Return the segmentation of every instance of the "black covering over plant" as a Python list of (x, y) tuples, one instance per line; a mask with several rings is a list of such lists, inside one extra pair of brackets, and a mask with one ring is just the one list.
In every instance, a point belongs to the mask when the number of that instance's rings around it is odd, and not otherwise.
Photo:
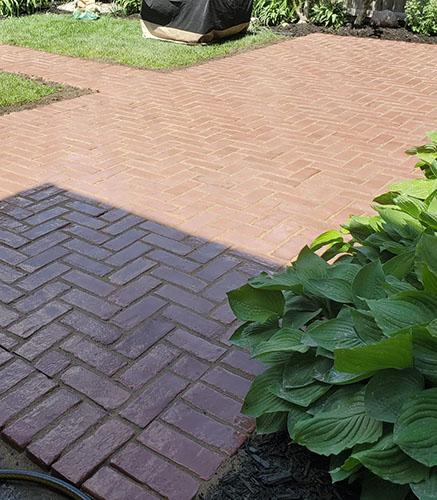
[(246, 397), (243, 412), (256, 418), (258, 433), (267, 434), (287, 429), (291, 439), (316, 453), (330, 457), (332, 480), (361, 481), (363, 500), (402, 499), (413, 493), (422, 500), (437, 499), (437, 132), (429, 133), (430, 143), (406, 152), (419, 158), (418, 167), (425, 173), (425, 178), (401, 182), (374, 200), (377, 215), (352, 217), (340, 231), (333, 230), (320, 235), (309, 247), (305, 247), (290, 267), (274, 275), (262, 274), (240, 288), (229, 293), (230, 304), (237, 318), (244, 322), (233, 335), (232, 342), (251, 350), (253, 356), (270, 367), (256, 378)]

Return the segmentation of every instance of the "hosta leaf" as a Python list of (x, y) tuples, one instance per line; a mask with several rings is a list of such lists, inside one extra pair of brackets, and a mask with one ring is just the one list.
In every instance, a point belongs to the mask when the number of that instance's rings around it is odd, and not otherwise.
[(363, 311), (355, 309), (351, 309), (351, 316), (353, 321), (354, 327), (360, 339), (366, 344), (372, 344), (378, 342), (384, 338), (385, 338), (381, 330), (376, 323), (372, 315), (367, 311)]
[(360, 390), (355, 393), (352, 404), (339, 406), (336, 411), (318, 412), (312, 419), (304, 420), (297, 422), (295, 428), (295, 441), (305, 446), (312, 451), (324, 455), (337, 454), (346, 449), (362, 443), (372, 443), (378, 440), (382, 433), (382, 424), (373, 419), (366, 414), (364, 403), (364, 391)]
[(389, 297), (397, 294), (401, 292), (410, 291), (415, 291), (416, 289), (409, 283), (407, 281), (401, 280), (393, 276), (386, 276), (386, 281), (384, 284), (384, 289)]
[(331, 387), (330, 385), (314, 382), (312, 384), (301, 387), (290, 389), (284, 387), (278, 384), (270, 389), (273, 394), (278, 397), (298, 406), (307, 407), (327, 393)]
[(307, 418), (312, 418), (302, 407), (295, 406), (291, 406), (289, 410), (287, 420), (287, 429), (290, 437), (294, 440), (294, 428), (296, 423), (300, 420)]
[(320, 361), (316, 358), (313, 350), (303, 353), (296, 353), (292, 354), (284, 368), (283, 377), (283, 386), (286, 388), (296, 388), (311, 384), (313, 381), (313, 375), (315, 371), (315, 367), (316, 363), (324, 362), (322, 357)]
[(397, 196), (394, 200), (395, 204), (405, 212), (411, 216), (418, 219), (421, 213), (426, 210), (426, 206), (424, 202), (416, 198), (404, 194)]
[(416, 369), (406, 369), (402, 370), (388, 369), (379, 372), (372, 377), (366, 386), (365, 395), (365, 404), (367, 412), (370, 416), (377, 420), (394, 423), (398, 416), (400, 415), (403, 404), (412, 396), (424, 389), (424, 380), (422, 375)]
[[(387, 297), (383, 286), (385, 281), (385, 275), (381, 264), (379, 260), (375, 261), (370, 263), (363, 267), (357, 274), (352, 283), (352, 292), (360, 299), (377, 299)], [(366, 305), (365, 301), (359, 300), (357, 305)]]
[(433, 388), (422, 391), (405, 402), (400, 415), (396, 421), (394, 427), (394, 441), (404, 452), (417, 461), (427, 466), (432, 467), (437, 465), (437, 388)]
[(404, 278), (411, 270), (413, 265), (415, 253), (414, 250), (410, 250), (395, 256), (385, 262), (382, 266), (383, 271), (385, 275), (389, 275), (394, 276), (399, 279)]
[(333, 319), (324, 322), (307, 332), (306, 336), (317, 345), (331, 351), (341, 347), (347, 348), (359, 346), (364, 344), (357, 334), (351, 321), (340, 319)]
[(310, 246), (311, 251), (316, 251), (324, 246), (331, 245), (335, 243), (343, 242), (343, 234), (336, 230), (328, 230), (317, 237), (313, 241)]
[(252, 352), (252, 356), (256, 357), (262, 354), (277, 352), (292, 352), (294, 351), (303, 353), (308, 351), (308, 346), (302, 344), (302, 338), (303, 332), (298, 330), (287, 327), (284, 327), (276, 332), (268, 341), (260, 343)]
[(320, 257), (312, 251), (307, 247), (304, 247), (299, 254), (297, 259), (294, 264), (294, 268), (298, 275), (301, 280), (306, 281), (310, 279), (318, 279), (327, 277), (328, 264)]
[(259, 290), (254, 288), (249, 285), (245, 285), (228, 293), (229, 302), (232, 309), (237, 318), (242, 321), (255, 321), (263, 323), (278, 317), (283, 313), (285, 300), (283, 295), (280, 291), (270, 290)]
[(385, 299), (373, 300), (369, 300), (368, 303), (370, 309), (374, 315), (376, 322), (386, 336), (391, 336), (404, 329), (415, 326), (425, 325), (436, 317), (437, 307), (437, 299), (433, 299), (422, 292), (406, 292), (398, 295), (398, 296)]
[(286, 401), (275, 396), (269, 389), (279, 383), (282, 383), (282, 374), (283, 370), (282, 366), (276, 366), (267, 370), (262, 374), (256, 377), (246, 396), (242, 409), (243, 413), (250, 416), (258, 417), (266, 413), (271, 413), (281, 411), (288, 411), (290, 404)]
[(326, 278), (315, 280), (312, 279), (307, 281), (304, 286), (304, 291), (312, 295), (342, 303), (352, 303), (353, 299), (351, 287), (350, 283), (342, 279), (336, 278)]
[(437, 385), (437, 338), (430, 333), (429, 329), (421, 328), (415, 328), (413, 331), (413, 346), (414, 366), (428, 379)]
[(424, 200), (430, 196), (437, 188), (437, 179), (418, 179), (414, 180), (410, 180), (399, 182), (389, 187), (393, 190), (397, 192), (412, 196), (419, 199)]
[(372, 217), (366, 216), (352, 216), (344, 227), (348, 230), (355, 239), (362, 242), (369, 236), (375, 232), (379, 231), (381, 227), (381, 223), (380, 218), (376, 216)]
[(411, 488), (414, 494), (421, 500), (437, 500), (437, 467), (430, 470), (429, 477), (423, 481), (415, 484), (411, 484)]
[(413, 217), (399, 210), (383, 207), (377, 207), (377, 210), (385, 223), (383, 227), (386, 232), (393, 237), (400, 236), (407, 239), (414, 239), (422, 232), (423, 228), (421, 224)]
[(318, 301), (301, 295), (297, 296), (286, 292), (284, 293), (285, 299), (285, 311), (283, 317), (283, 326), (287, 326), (298, 329), (306, 324), (318, 315), (321, 311), (320, 305)]
[(437, 318), (429, 323), (427, 327), (427, 331), (434, 337), (437, 337)]
[(437, 214), (436, 212), (432, 212), (426, 211), (428, 212), (423, 212), (420, 216), (420, 221), (426, 226), (434, 230), (437, 230)]
[(425, 291), (433, 295), (437, 295), (437, 274), (430, 270), (430, 269), (426, 264), (423, 266), (422, 275), (422, 281), (424, 288)]
[(428, 468), (421, 464), (413, 460), (400, 449), (393, 441), (393, 436), (390, 434), (381, 439), (378, 443), (364, 450), (352, 454), (351, 457), (359, 462), (376, 475), (384, 479), (397, 484), (405, 484), (414, 483), (424, 480), (428, 475)]
[(341, 372), (332, 367), (330, 370), (323, 374), (318, 374), (314, 375), (314, 378), (319, 381), (334, 385), (345, 385), (354, 383), (363, 380), (372, 376), (373, 372), (352, 373)]
[(265, 324), (246, 322), (236, 330), (230, 339), (232, 343), (240, 347), (251, 349), (255, 348), (259, 344), (271, 338), (278, 330), (277, 322), (263, 323)]
[(362, 484), (362, 488), (360, 500), (404, 500), (407, 496), (410, 490), (408, 486), (396, 484), (389, 481), (386, 481), (370, 473), (366, 475)]
[(296, 271), (292, 267), (288, 267), (284, 272), (271, 275), (264, 272), (260, 274), (260, 275), (249, 280), (249, 284), (254, 288), (258, 289), (275, 290), (281, 290), (294, 289), (298, 290), (302, 288), (300, 280), (297, 275)]
[[(421, 237), (416, 247), (416, 261), (417, 263), (416, 270), (421, 271), (418, 269), (421, 265), (426, 264), (432, 272), (437, 274), (437, 253), (436, 249), (437, 245), (437, 236), (424, 233)], [(418, 273), (420, 278), (420, 272), (419, 273)]]
[(281, 431), (285, 430), (287, 427), (287, 422), (288, 412), (275, 412), (262, 415), (256, 418), (256, 432), (259, 434), (270, 434)]
[(370, 372), (388, 368), (397, 368), (399, 369), (411, 367), (413, 363), (412, 334), (407, 332), (396, 335), (390, 338), (386, 338), (377, 343), (349, 349), (339, 349), (335, 351), (334, 365), (337, 370), (352, 373)]
[(361, 268), (358, 264), (350, 263), (346, 263), (341, 261), (334, 264), (329, 267), (328, 272), (328, 278), (336, 278), (347, 281), (347, 282), (351, 283)]
[(359, 470), (361, 467), (361, 463), (350, 456), (342, 465), (331, 470), (330, 471), (331, 478), (333, 483), (343, 481)]

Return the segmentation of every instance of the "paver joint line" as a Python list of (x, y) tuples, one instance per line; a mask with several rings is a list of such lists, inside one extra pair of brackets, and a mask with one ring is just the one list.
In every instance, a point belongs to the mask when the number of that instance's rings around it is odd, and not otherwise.
[(7, 439), (99, 499), (124, 500), (123, 494), (140, 499), (167, 498), (181, 500), (191, 498), (198, 488), (241, 443), (254, 424), (240, 414), (241, 400), (252, 378), (263, 369), (245, 353), (228, 345), (235, 323), (224, 294), (259, 272), (286, 263), (318, 233), (344, 222), (351, 213), (367, 212), (371, 198), (392, 181), (412, 175), (411, 161), (402, 152), (435, 126), (437, 68), (435, 46), (316, 35), (281, 43), (173, 73), (156, 73), (0, 45), (0, 68), (81, 87), (99, 89), (99, 93), (0, 117), (2, 157), (0, 169), (0, 433)]

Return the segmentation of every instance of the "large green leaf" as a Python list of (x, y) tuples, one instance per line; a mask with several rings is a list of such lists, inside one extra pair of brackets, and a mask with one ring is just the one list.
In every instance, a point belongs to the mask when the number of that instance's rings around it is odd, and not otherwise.
[(413, 362), (412, 336), (410, 332), (399, 334), (390, 338), (386, 338), (377, 343), (349, 349), (337, 349), (335, 352), (334, 365), (337, 370), (352, 373), (358, 373), (375, 371), (388, 368), (395, 368), (399, 369), (411, 367)]
[(283, 313), (285, 300), (283, 295), (280, 291), (270, 290), (263, 290), (255, 289), (249, 285), (245, 285), (228, 293), (229, 302), (232, 309), (237, 318), (242, 321), (255, 321), (263, 323), (274, 318), (280, 317)]
[(270, 434), (285, 430), (287, 427), (287, 422), (288, 412), (274, 412), (272, 413), (268, 413), (256, 418), (256, 432), (259, 434)]
[(267, 323), (247, 322), (241, 325), (234, 333), (230, 339), (232, 343), (240, 347), (251, 349), (255, 348), (259, 344), (268, 340), (278, 331), (278, 321), (273, 321)]
[(394, 200), (394, 202), (401, 210), (405, 212), (411, 216), (417, 219), (422, 212), (426, 210), (426, 204), (422, 201), (416, 198), (402, 194), (397, 196)]
[(386, 481), (370, 473), (365, 476), (362, 485), (360, 500), (404, 500), (407, 496), (410, 490), (407, 485), (401, 485)]
[(274, 395), (269, 389), (282, 382), (282, 374), (283, 370), (282, 366), (276, 366), (267, 370), (263, 373), (255, 378), (247, 394), (241, 411), (248, 416), (258, 417), (266, 413), (270, 413), (282, 411), (288, 411), (290, 404), (286, 401)]
[(393, 441), (393, 436), (390, 434), (385, 436), (378, 442), (372, 446), (361, 451), (352, 454), (351, 458), (357, 460), (364, 466), (375, 474), (383, 479), (399, 484), (417, 483), (425, 479), (428, 475), (428, 468), (421, 464), (413, 460), (400, 449)]
[(342, 303), (353, 303), (353, 297), (350, 283), (342, 279), (336, 278), (323, 278), (316, 280), (312, 279), (307, 281), (304, 286), (304, 291), (312, 295)]
[(270, 389), (274, 395), (291, 403), (298, 406), (307, 407), (327, 393), (332, 386), (313, 381), (311, 384), (301, 387), (289, 389), (281, 385), (277, 384)]
[(355, 383), (359, 381), (363, 380), (372, 376), (372, 372), (355, 373), (351, 373), (341, 372), (335, 369), (336, 368), (332, 368), (324, 373), (317, 373), (314, 375), (314, 379), (326, 383), (334, 385), (345, 385)]
[(281, 385), (288, 389), (302, 387), (313, 383), (313, 376), (315, 369), (316, 362), (324, 362), (316, 359), (314, 349), (305, 353), (295, 353), (291, 354), (287, 363), (284, 368), (283, 375), (283, 382)]
[[(352, 284), (352, 292), (360, 299), (377, 299), (387, 297), (383, 286), (385, 281), (385, 275), (380, 261), (378, 260), (366, 265), (358, 272)], [(358, 305), (363, 305), (363, 301), (359, 301)]]
[(363, 311), (355, 309), (351, 309), (351, 315), (353, 322), (354, 327), (357, 333), (359, 338), (366, 344), (371, 344), (376, 343), (385, 338), (381, 330), (376, 323), (371, 313), (367, 311)]
[(415, 326), (425, 325), (436, 317), (437, 307), (437, 299), (430, 298), (426, 293), (420, 292), (404, 292), (386, 299), (373, 300), (369, 300), (368, 303), (370, 309), (374, 315), (376, 322), (386, 336), (390, 336), (395, 334), (402, 330)]
[(411, 485), (411, 488), (414, 494), (421, 500), (437, 500), (437, 468), (432, 468), (430, 471), (429, 477), (424, 480), (424, 481)]
[(416, 268), (420, 278), (420, 269), (423, 264), (426, 264), (433, 273), (437, 274), (437, 236), (429, 234), (424, 233), (417, 244), (416, 249), (416, 260), (417, 264)]
[(328, 264), (320, 257), (312, 251), (306, 246), (301, 251), (297, 259), (294, 263), (294, 267), (300, 279), (305, 282), (311, 279), (318, 279), (327, 277)]
[(299, 352), (303, 353), (309, 350), (308, 346), (307, 346), (302, 343), (302, 337), (303, 333), (302, 331), (287, 327), (284, 327), (279, 330), (267, 341), (261, 343), (256, 346), (252, 353), (253, 358), (267, 353), (280, 352)]
[(290, 437), (294, 440), (294, 428), (296, 423), (300, 420), (307, 418), (311, 418), (311, 416), (306, 412), (304, 408), (297, 406), (291, 406), (288, 412), (287, 425), (287, 429)]
[(258, 289), (275, 290), (285, 290), (289, 289), (298, 291), (302, 289), (300, 280), (296, 272), (292, 267), (289, 267), (283, 272), (270, 275), (264, 272), (260, 274), (260, 275), (249, 280), (249, 284), (254, 288)]
[(417, 179), (413, 180), (410, 180), (399, 182), (389, 187), (393, 190), (397, 192), (412, 196), (419, 199), (424, 200), (430, 196), (437, 188), (437, 179)]
[(437, 388), (432, 388), (423, 391), (412, 397), (403, 405), (402, 412), (396, 421), (394, 427), (394, 441), (404, 452), (417, 461), (427, 466), (432, 467), (437, 465)]
[(285, 311), (282, 319), (283, 321), (283, 326), (287, 326), (298, 329), (307, 324), (314, 318), (318, 316), (322, 310), (319, 301), (302, 295), (296, 295), (285, 292)]
[(426, 263), (423, 267), (422, 272), (422, 280), (423, 286), (425, 291), (432, 295), (437, 296), (437, 274), (430, 270), (430, 269)]
[(415, 239), (423, 230), (423, 226), (413, 217), (402, 211), (384, 207), (377, 207), (377, 210), (385, 223), (383, 227), (386, 232), (393, 237), (399, 236), (408, 239)]
[(406, 369), (402, 370), (388, 369), (377, 373), (371, 378), (366, 387), (365, 396), (365, 404), (368, 414), (375, 419), (381, 421), (394, 423), (401, 412), (403, 404), (412, 396), (423, 390), (424, 386), (424, 380), (422, 375), (416, 369)]
[(378, 440), (382, 433), (382, 424), (367, 415), (364, 403), (364, 390), (357, 390), (351, 397), (344, 401), (338, 400), (334, 406), (334, 410), (321, 410), (311, 419), (299, 421), (295, 426), (295, 440), (312, 451), (324, 455), (337, 454), (360, 443), (372, 443)]
[(403, 278), (409, 273), (412, 268), (415, 254), (414, 250), (409, 250), (393, 257), (389, 260), (384, 263), (382, 267), (384, 274), (394, 276), (399, 279)]
[(330, 246), (336, 243), (343, 243), (343, 234), (336, 230), (329, 230), (316, 237), (311, 243), (309, 248), (314, 252), (321, 248), (325, 246)]
[(343, 347), (346, 348), (364, 345), (363, 341), (359, 338), (357, 333), (354, 328), (352, 321), (347, 319), (333, 319), (331, 320), (325, 321), (308, 331), (305, 337), (307, 337), (318, 346), (322, 347), (330, 351)]
[(424, 328), (415, 328), (413, 331), (413, 346), (414, 366), (429, 380), (435, 384), (437, 384), (437, 338), (430, 333), (428, 329)]

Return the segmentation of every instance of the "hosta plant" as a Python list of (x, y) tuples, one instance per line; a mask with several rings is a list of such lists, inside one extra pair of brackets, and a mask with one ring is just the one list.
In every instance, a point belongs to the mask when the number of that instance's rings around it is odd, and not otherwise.
[(328, 231), (302, 250), (294, 263), (280, 272), (270, 275), (263, 273), (229, 294), (230, 304), (237, 318), (243, 322), (231, 338), (235, 344), (250, 349), (252, 356), (267, 365), (267, 370), (255, 379), (244, 401), (243, 412), (256, 418), (258, 433), (270, 433), (287, 429), (292, 440), (319, 454), (331, 457), (331, 474), (333, 481), (361, 481), (363, 500), (416, 498), (429, 500), (437, 497), (437, 134), (432, 133), (429, 144), (407, 151), (417, 156), (425, 178), (396, 183), (391, 190), (375, 199), (375, 216), (352, 217), (340, 231)]
[(316, 3), (315, 3), (312, 9), (310, 18), (315, 24), (330, 27), (339, 28), (345, 25), (347, 18), (347, 13), (346, 8), (342, 0), (322, 0)]

